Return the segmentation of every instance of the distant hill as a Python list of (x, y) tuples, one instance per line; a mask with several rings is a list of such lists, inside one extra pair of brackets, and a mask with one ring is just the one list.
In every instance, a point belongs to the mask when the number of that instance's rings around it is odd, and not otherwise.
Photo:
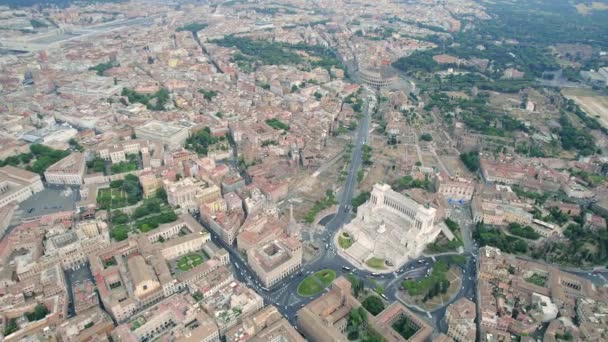
[(38, 5), (44, 7), (66, 7), (72, 4), (88, 4), (93, 3), (116, 2), (125, 2), (129, 0), (0, 0), (0, 6), (7, 6), (15, 8), (22, 7), (28, 7)]

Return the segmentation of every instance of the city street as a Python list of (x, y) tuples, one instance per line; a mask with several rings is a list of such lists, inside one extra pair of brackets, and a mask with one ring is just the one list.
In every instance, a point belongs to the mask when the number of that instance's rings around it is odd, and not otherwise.
[(65, 271), (65, 278), (69, 301), (68, 306), (68, 317), (72, 317), (75, 316), (73, 289), (74, 284), (82, 283), (86, 280), (94, 281), (94, 280), (87, 262), (80, 265), (76, 268)]
[[(337, 255), (334, 244), (329, 243), (329, 249), (322, 244), (319, 253), (313, 261), (303, 266), (301, 270), (269, 289), (264, 288), (241, 255), (234, 247), (226, 245), (213, 231), (209, 229), (214, 243), (228, 250), (232, 263), (237, 271), (236, 276), (238, 280), (246, 283), (262, 296), (267, 304), (273, 304), (284, 314), (291, 323), (295, 323), (297, 310), (324, 293), (329, 289), (310, 297), (300, 297), (297, 293), (297, 288), (300, 282), (309, 274), (324, 269), (331, 269), (335, 271), (337, 277), (349, 274), (353, 274), (363, 280), (367, 288), (373, 289), (377, 286), (384, 287), (384, 297), (389, 302), (397, 301), (397, 294), (404, 278), (417, 279), (423, 278), (436, 260), (450, 257), (446, 256), (435, 258), (423, 257), (410, 261), (397, 272), (386, 274), (378, 274), (368, 271), (359, 270), (348, 261)], [(350, 208), (358, 183), (357, 175), (362, 163), (362, 147), (367, 142), (371, 118), (371, 112), (376, 103), (372, 92), (368, 92), (365, 102), (365, 112), (358, 129), (352, 153), (352, 161), (349, 168), (349, 172), (341, 191), (339, 198), (338, 210), (335, 214), (322, 219), (325, 229), (319, 238), (324, 242), (333, 241), (334, 236), (343, 225), (347, 223), (353, 218)], [(459, 293), (452, 301), (463, 296), (474, 297), (475, 265), (474, 258), (469, 256), (463, 271), (468, 276), (463, 279), (463, 287)], [(429, 313), (412, 308), (416, 312), (431, 318), (432, 324), (439, 328), (445, 307)], [(195, 215), (201, 224), (200, 217)]]
[[(297, 294), (297, 286), (308, 274), (324, 269), (333, 269), (337, 277), (349, 274), (353, 274), (364, 281), (366, 288), (373, 289), (378, 285), (384, 288), (384, 299), (390, 303), (399, 300), (398, 294), (404, 279), (422, 279), (437, 260), (448, 259), (450, 254), (433, 257), (421, 257), (407, 263), (397, 272), (386, 274), (379, 274), (358, 269), (336, 253), (335, 246), (331, 243), (339, 229), (353, 218), (350, 208), (358, 183), (357, 175), (362, 163), (362, 148), (368, 138), (371, 115), (376, 100), (369, 91), (365, 100), (365, 111), (356, 135), (348, 175), (340, 192), (337, 212), (324, 218), (319, 223), (326, 227), (317, 238), (322, 242), (319, 247), (319, 254), (298, 272), (290, 276), (269, 289), (264, 288), (241, 254), (232, 246), (228, 246), (210, 229), (213, 242), (229, 251), (232, 263), (237, 271), (236, 276), (238, 280), (246, 283), (262, 296), (266, 304), (274, 304), (291, 323), (295, 324), (297, 311), (305, 305), (329, 290), (327, 289), (311, 297), (302, 297)], [(478, 246), (471, 236), (476, 224), (472, 221), (470, 204), (453, 205), (449, 217), (460, 225), (466, 263), (462, 268), (463, 275), (461, 289), (451, 300), (441, 307), (429, 312), (403, 302), (411, 310), (426, 318), (437, 331), (446, 332), (447, 326), (443, 318), (448, 305), (463, 297), (476, 301), (476, 267)], [(590, 274), (582, 273), (581, 276), (600, 282), (605, 281), (604, 274)], [(194, 215), (201, 223), (200, 217)]]

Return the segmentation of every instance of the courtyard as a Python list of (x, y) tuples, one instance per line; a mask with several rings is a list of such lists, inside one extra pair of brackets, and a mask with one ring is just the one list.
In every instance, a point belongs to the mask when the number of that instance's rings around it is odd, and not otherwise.
[(201, 253), (191, 253), (189, 254), (184, 256), (179, 259), (178, 260), (176, 265), (181, 271), (185, 272), (203, 263), (207, 258)]

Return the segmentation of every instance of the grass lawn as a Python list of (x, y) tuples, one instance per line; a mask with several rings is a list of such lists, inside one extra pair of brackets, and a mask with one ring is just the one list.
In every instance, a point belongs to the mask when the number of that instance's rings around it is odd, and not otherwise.
[(458, 267), (453, 267), (445, 274), (446, 278), (449, 282), (449, 286), (446, 293), (441, 293), (429, 299), (425, 302), (423, 296), (412, 298), (415, 304), (424, 310), (429, 311), (433, 311), (439, 308), (444, 306), (454, 295), (458, 293), (461, 287), (463, 274)]
[(192, 294), (193, 298), (198, 302), (199, 302), (203, 299), (203, 295), (200, 291), (196, 291), (196, 292)]
[(320, 292), (325, 288), (331, 284), (336, 277), (336, 272), (330, 269), (326, 269), (317, 272), (305, 278), (298, 286), (297, 291), (298, 295), (305, 297), (312, 296)]
[(410, 319), (404, 316), (399, 319), (394, 323), (392, 324), (392, 328), (397, 332), (405, 339), (407, 340), (413, 336), (419, 330), (415, 328), (414, 328), (410, 321)]
[(339, 244), (341, 248), (346, 249), (348, 249), (353, 243), (352, 238), (344, 236), (341, 234), (338, 239)]
[(203, 255), (199, 254), (189, 254), (185, 256), (184, 256), (178, 260), (177, 265), (178, 268), (183, 271), (187, 271), (201, 264), (202, 264), (205, 259)]
[(305, 297), (313, 296), (323, 290), (323, 289), (320, 284), (316, 281), (313, 275), (311, 275), (303, 280), (298, 286), (297, 291), (298, 295)]
[(314, 274), (318, 280), (320, 280), (323, 285), (327, 286), (331, 284), (336, 277), (336, 272), (332, 270), (326, 269), (327, 270), (322, 270), (317, 272)]
[(383, 269), (385, 268), (384, 263), (385, 265), (385, 260), (380, 258), (372, 257), (366, 261), (366, 265), (373, 268), (378, 269)]
[(547, 278), (541, 275), (535, 273), (530, 277), (525, 279), (527, 283), (528, 282), (534, 284), (538, 286), (545, 287), (545, 286), (547, 279)]
[(112, 165), (111, 168), (111, 174), (117, 174), (137, 170), (137, 163), (134, 161), (123, 161), (125, 162), (120, 162)]
[(113, 209), (127, 206), (128, 204), (127, 197), (125, 193), (119, 189), (105, 188), (99, 190), (98, 197), (98, 203), (100, 203), (100, 200), (107, 199), (110, 204), (110, 207)]

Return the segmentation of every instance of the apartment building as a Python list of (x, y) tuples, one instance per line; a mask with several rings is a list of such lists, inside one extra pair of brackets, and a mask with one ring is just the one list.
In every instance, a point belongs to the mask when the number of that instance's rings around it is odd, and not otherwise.
[(250, 316), (243, 319), (242, 323), (227, 331), (225, 335), (228, 342), (263, 341), (301, 342), (305, 341), (301, 336), (281, 314), (275, 306), (269, 305), (258, 312)]
[(448, 327), (447, 335), (457, 342), (463, 342), (474, 341), (476, 338), (476, 325), (475, 321), (476, 317), (476, 308), (475, 303), (465, 298), (461, 298), (452, 304), (448, 306), (445, 316)]
[(247, 253), (247, 260), (253, 271), (257, 274), (264, 286), (271, 287), (281, 280), (287, 277), (301, 267), (302, 263), (302, 245), (300, 241), (288, 238), (280, 238), (250, 249)]
[(263, 298), (254, 291), (238, 281), (234, 281), (220, 288), (214, 293), (207, 297), (203, 298), (200, 304), (205, 311), (214, 318), (215, 316), (221, 335), (241, 322), (243, 318), (260, 310), (263, 306)]

